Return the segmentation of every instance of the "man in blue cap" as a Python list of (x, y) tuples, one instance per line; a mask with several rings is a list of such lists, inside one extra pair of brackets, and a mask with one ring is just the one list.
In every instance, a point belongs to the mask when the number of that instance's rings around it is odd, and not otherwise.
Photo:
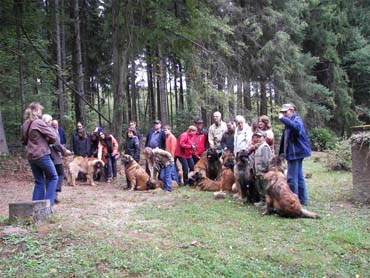
[(293, 193), (297, 195), (302, 205), (308, 205), (308, 195), (302, 166), (303, 158), (311, 156), (311, 150), (304, 124), (302, 120), (295, 111), (295, 105), (288, 103), (283, 105), (280, 110), (279, 117), (280, 121), (285, 125), (281, 140), (279, 154), (283, 154), (288, 163), (288, 174), (287, 181)]

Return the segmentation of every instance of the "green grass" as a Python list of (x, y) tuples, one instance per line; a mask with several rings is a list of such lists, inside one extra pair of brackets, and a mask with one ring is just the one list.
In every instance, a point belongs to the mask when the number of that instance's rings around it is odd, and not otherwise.
[[(53, 228), (47, 233), (39, 233), (32, 229), (26, 237), (13, 236), (0, 240), (0, 277), (7, 277), (357, 277), (368, 277), (370, 270), (370, 244), (369, 208), (351, 205), (351, 173), (335, 172), (328, 172), (321, 163), (314, 163), (311, 159), (304, 162), (304, 171), (313, 175), (307, 181), (311, 204), (308, 209), (318, 213), (322, 216), (322, 220), (300, 219), (285, 219), (275, 215), (262, 217), (261, 210), (250, 206), (244, 206), (229, 198), (222, 200), (213, 200), (211, 193), (199, 192), (183, 189), (169, 195), (163, 193), (161, 198), (148, 198), (142, 205), (134, 208), (126, 222), (113, 231), (110, 223), (115, 219), (107, 219), (107, 224), (98, 226), (91, 230), (87, 230), (84, 221), (90, 221), (91, 216), (71, 226), (73, 230), (62, 228), (66, 220), (55, 218), (50, 224)], [(126, 217), (118, 212), (113, 212), (112, 217)]]

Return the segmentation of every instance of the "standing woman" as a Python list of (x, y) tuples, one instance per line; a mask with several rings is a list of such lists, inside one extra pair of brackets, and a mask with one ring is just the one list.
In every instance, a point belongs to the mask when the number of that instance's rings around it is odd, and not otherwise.
[(98, 158), (98, 159), (102, 160), (105, 164), (105, 169), (104, 173), (105, 181), (109, 183), (113, 181), (117, 176), (117, 160), (119, 156), (118, 148), (118, 144), (116, 140), (112, 135), (105, 133), (101, 129), (99, 132)]
[(184, 182), (185, 186), (189, 186), (189, 180), (188, 175), (189, 171), (193, 171), (194, 167), (194, 162), (192, 156), (196, 149), (195, 142), (196, 135), (197, 129), (195, 126), (189, 126), (188, 130), (184, 132), (178, 137), (178, 141), (175, 153), (176, 158), (180, 158), (179, 159), (182, 165), (183, 170)]
[[(56, 190), (55, 198), (54, 203), (59, 203), (60, 202), (60, 198), (59, 194), (62, 190), (62, 186), (64, 178), (64, 170), (62, 156), (67, 156), (72, 154), (70, 151), (65, 148), (65, 146), (60, 143), (60, 140), (58, 135), (57, 137), (57, 141), (53, 144), (49, 145), (51, 153), (50, 156), (53, 162), (58, 175), (58, 180)], [(48, 126), (52, 126), (57, 134), (58, 134), (58, 125), (53, 125), (53, 122), (57, 122), (56, 120), (52, 120), (52, 116), (48, 114), (43, 114), (42, 119)]]
[(266, 133), (266, 137), (265, 140), (266, 142), (270, 147), (274, 155), (274, 134), (272, 130), (270, 118), (266, 115), (263, 115), (259, 118), (258, 123), (258, 128)]
[(35, 182), (32, 200), (42, 200), (49, 199), (52, 207), (54, 205), (55, 195), (58, 177), (53, 161), (51, 161), (49, 144), (54, 144), (57, 139), (57, 134), (51, 126), (47, 126), (41, 119), (43, 107), (39, 102), (32, 102), (26, 109), (24, 113), (24, 122), (21, 128), (21, 141), (26, 147), (27, 158), (31, 167)]

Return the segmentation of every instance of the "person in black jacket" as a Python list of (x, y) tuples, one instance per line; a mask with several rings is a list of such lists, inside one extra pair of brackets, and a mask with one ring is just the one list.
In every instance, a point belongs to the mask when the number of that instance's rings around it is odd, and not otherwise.
[(71, 139), (70, 147), (74, 154), (75, 155), (84, 157), (88, 157), (90, 153), (90, 145), (91, 143), (90, 138), (90, 134), (84, 128), (81, 122), (77, 122), (76, 127), (76, 131), (72, 134)]
[(138, 138), (136, 134), (136, 129), (134, 128), (129, 128), (127, 134), (128, 136), (126, 141), (125, 154), (131, 155), (134, 159), (135, 161), (139, 163), (140, 159), (140, 143)]

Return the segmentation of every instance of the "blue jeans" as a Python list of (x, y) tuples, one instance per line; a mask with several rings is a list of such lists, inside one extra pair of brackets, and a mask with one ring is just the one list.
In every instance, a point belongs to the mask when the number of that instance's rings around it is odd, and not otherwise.
[(297, 195), (302, 205), (307, 205), (308, 203), (308, 197), (306, 185), (302, 166), (303, 159), (299, 159), (297, 160), (292, 160), (288, 161), (288, 174), (287, 181), (290, 187), (291, 191)]
[(109, 178), (116, 178), (117, 176), (117, 161), (114, 156), (110, 156), (108, 157), (107, 158), (107, 164), (105, 165), (104, 172), (104, 176), (106, 182)]
[(163, 181), (166, 191), (167, 191), (171, 192), (172, 188), (172, 170), (173, 166), (168, 166), (160, 169), (159, 179)]
[(49, 155), (47, 155), (35, 160), (28, 160), (31, 167), (35, 182), (32, 200), (42, 200), (49, 199), (52, 207), (54, 205), (55, 195), (58, 179), (58, 175), (56, 171), (55, 167)]
[(182, 165), (183, 170), (184, 182), (185, 185), (189, 185), (189, 180), (188, 175), (189, 171), (193, 171), (194, 167), (194, 162), (192, 158), (183, 158), (179, 157), (179, 159)]
[(175, 165), (172, 166), (171, 176), (172, 180), (176, 181), (177, 184), (180, 184), (177, 170)]

